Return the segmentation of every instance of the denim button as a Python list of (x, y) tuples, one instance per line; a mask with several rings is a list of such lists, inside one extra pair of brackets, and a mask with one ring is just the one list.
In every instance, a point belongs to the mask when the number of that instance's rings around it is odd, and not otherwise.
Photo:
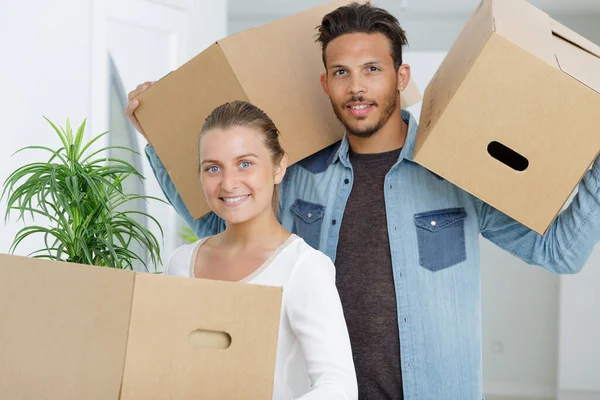
[(430, 225), (431, 224), (432, 227), (433, 225), (435, 227), (437, 225), (436, 221), (431, 221)]
[(345, 184), (349, 184), (349, 179), (346, 178), (344, 181)]
[(312, 218), (313, 214), (311, 213), (309, 213), (307, 214), (308, 218)]
[(336, 225), (337, 221), (335, 219), (333, 220), (332, 221), (332, 225)]

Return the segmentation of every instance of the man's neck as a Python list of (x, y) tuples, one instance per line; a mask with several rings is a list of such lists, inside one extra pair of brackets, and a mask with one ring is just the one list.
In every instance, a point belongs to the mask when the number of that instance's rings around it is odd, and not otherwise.
[(360, 154), (367, 154), (382, 153), (395, 150), (403, 147), (407, 137), (408, 125), (402, 118), (400, 112), (391, 117), (381, 129), (366, 139), (348, 133), (348, 141), (353, 152)]

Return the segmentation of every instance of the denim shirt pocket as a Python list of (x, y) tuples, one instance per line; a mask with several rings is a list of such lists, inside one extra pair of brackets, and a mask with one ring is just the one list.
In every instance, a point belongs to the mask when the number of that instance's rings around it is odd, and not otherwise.
[(291, 205), (291, 209), (294, 215), (294, 223), (292, 232), (303, 238), (306, 243), (318, 250), (321, 232), (322, 223), (325, 210), (325, 206), (298, 199)]
[(466, 249), (464, 220), (468, 216), (464, 208), (449, 208), (414, 214), (414, 220), (416, 225), (420, 265), (425, 268), (431, 271), (436, 272), (455, 265), (466, 260)]

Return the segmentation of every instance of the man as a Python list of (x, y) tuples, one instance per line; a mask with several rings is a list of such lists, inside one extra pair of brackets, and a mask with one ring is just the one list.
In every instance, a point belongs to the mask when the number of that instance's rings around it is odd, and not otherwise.
[[(456, 400), (482, 399), (482, 366), (480, 293), (479, 234), (528, 263), (539, 265), (554, 273), (572, 273), (581, 270), (600, 236), (600, 160), (584, 178), (575, 201), (554, 221), (544, 238), (412, 161), (418, 123), (407, 111), (401, 110), (399, 94), (410, 80), (410, 67), (402, 63), (402, 50), (407, 38), (395, 18), (381, 8), (354, 3), (337, 9), (324, 17), (319, 32), (326, 72), (321, 78), (321, 83), (346, 131), (343, 140), (299, 162), (290, 168), (281, 186), (279, 217), (283, 225), (329, 256), (336, 264), (338, 286), (351, 339), (361, 399)], [(194, 222), (154, 150), (148, 146), (146, 152), (166, 196), (200, 238), (223, 230), (223, 223), (211, 214)], [(133, 114), (137, 102), (131, 102), (126, 112), (141, 130)], [(144, 83), (130, 94), (130, 100), (150, 85)]]

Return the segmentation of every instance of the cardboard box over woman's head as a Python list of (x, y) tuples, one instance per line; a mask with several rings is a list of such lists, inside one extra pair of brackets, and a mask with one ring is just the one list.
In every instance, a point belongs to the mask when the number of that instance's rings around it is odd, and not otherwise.
[[(351, 0), (338, 0), (271, 23), (233, 35), (217, 42), (178, 69), (164, 77), (139, 96), (140, 104), (136, 113), (148, 139), (168, 171), (178, 191), (192, 216), (197, 219), (209, 211), (198, 177), (198, 141), (200, 130), (206, 118), (215, 107), (233, 100), (248, 101), (264, 110), (275, 123), (281, 134), (281, 143), (293, 164), (341, 139), (345, 130), (337, 119), (327, 96), (323, 92), (318, 78), (324, 71), (320, 46), (315, 40), (318, 26), (325, 15), (339, 6), (349, 4)], [(401, 94), (401, 105), (405, 108), (420, 101), (420, 93), (412, 80)]]

